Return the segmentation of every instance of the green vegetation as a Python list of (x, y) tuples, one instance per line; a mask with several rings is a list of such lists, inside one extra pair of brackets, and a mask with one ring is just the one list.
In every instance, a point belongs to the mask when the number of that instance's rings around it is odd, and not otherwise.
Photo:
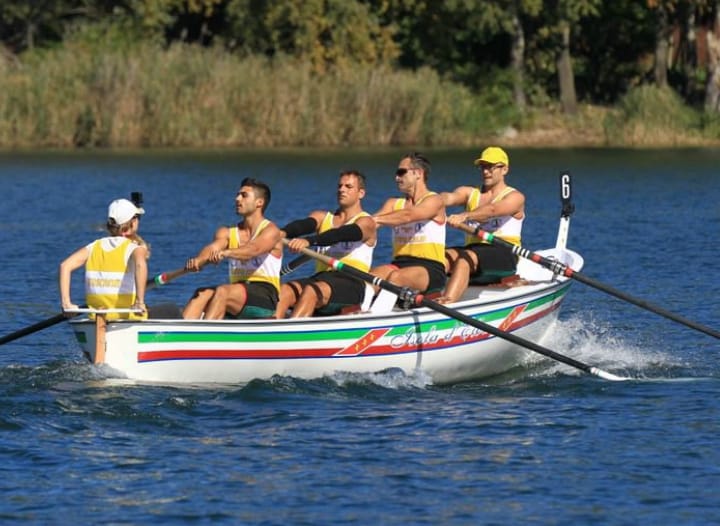
[(472, 0), (437, 2), (424, 0), (131, 0), (121, 3), (103, 0), (54, 0), (39, 7), (23, 0), (5, 0), (0, 7), (0, 148), (51, 147), (236, 147), (380, 145), (472, 145), (494, 141), (506, 144), (648, 146), (720, 144), (720, 0), (616, 0), (608, 3), (597, 0)]

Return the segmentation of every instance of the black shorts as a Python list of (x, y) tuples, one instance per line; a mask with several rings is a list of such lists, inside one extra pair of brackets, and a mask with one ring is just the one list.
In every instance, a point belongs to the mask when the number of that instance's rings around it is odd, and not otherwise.
[(323, 271), (306, 278), (295, 280), (303, 289), (306, 285), (320, 281), (327, 283), (331, 289), (331, 295), (328, 303), (342, 305), (353, 305), (362, 303), (365, 295), (365, 281), (346, 274), (341, 271)]
[(492, 274), (498, 273), (501, 274), (513, 273), (516, 271), (518, 258), (512, 252), (510, 248), (484, 243), (475, 243), (460, 247), (449, 247), (459, 252), (464, 251), (471, 251), (476, 254), (479, 264), (477, 269), (473, 276)]
[(225, 318), (264, 318), (274, 316), (279, 297), (277, 289), (271, 284), (266, 282), (244, 282), (247, 297), (245, 304), (240, 312), (234, 316), (228, 312)]
[(416, 266), (420, 266), (427, 271), (429, 279), (429, 284), (426, 290), (421, 292), (433, 292), (441, 290), (445, 285), (447, 277), (445, 271), (444, 265), (436, 261), (420, 258), (408, 256), (400, 256), (392, 261), (391, 264), (399, 268), (404, 268)]

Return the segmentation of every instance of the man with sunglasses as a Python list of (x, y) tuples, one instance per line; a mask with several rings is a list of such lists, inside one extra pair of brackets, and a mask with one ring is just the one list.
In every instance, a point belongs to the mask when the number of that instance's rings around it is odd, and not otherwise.
[(390, 264), (381, 265), (373, 269), (370, 273), (401, 286), (410, 288), (422, 293), (440, 291), (446, 283), (445, 264), (445, 229), (446, 223), (445, 206), (441, 196), (428, 188), (427, 182), (431, 167), (429, 160), (420, 153), (414, 152), (402, 157), (395, 174), (395, 181), (398, 189), (405, 197), (389, 198), (373, 217), (379, 226), (392, 226), (393, 236), (393, 259)]
[[(507, 241), (519, 245), (521, 241), (521, 232), (525, 214), (525, 196), (518, 190), (506, 184), (505, 178), (509, 171), (509, 158), (504, 150), (495, 146), (489, 146), (474, 162), (481, 173), (482, 183), (480, 187), (461, 186), (450, 192), (443, 192), (441, 195), (446, 206), (464, 206), (466, 211), (448, 216), (448, 225), (455, 227), (468, 221), (478, 223), (481, 229)], [(439, 301), (443, 303), (450, 303), (459, 300), (471, 281), (487, 284), (500, 282), (503, 277), (516, 273), (517, 258), (508, 248), (486, 243), (476, 236), (467, 235), (464, 246), (447, 248), (446, 255), (450, 277), (443, 296)]]

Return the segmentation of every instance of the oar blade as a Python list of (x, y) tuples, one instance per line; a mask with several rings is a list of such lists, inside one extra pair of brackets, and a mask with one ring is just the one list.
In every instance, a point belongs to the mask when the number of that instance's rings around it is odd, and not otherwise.
[(631, 380), (631, 378), (618, 376), (603, 370), (596, 367), (591, 367), (589, 372), (594, 375), (606, 380), (613, 381), (626, 381)]

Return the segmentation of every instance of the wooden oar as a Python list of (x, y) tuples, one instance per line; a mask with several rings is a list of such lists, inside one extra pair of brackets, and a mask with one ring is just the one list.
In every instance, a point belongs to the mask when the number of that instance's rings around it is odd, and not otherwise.
[(308, 249), (301, 249), (302, 253), (320, 261), (337, 271), (341, 271), (396, 294), (404, 303), (420, 306), (424, 306), (452, 318), (491, 334), (575, 368), (587, 373), (607, 380), (620, 381), (628, 379), (588, 365), (505, 331), (436, 302), (428, 299), (423, 295), (405, 287), (402, 287), (345, 264), (340, 261)]
[[(62, 322), (73, 316), (73, 313), (68, 314), (62, 312), (49, 318), (19, 330), (0, 338), (0, 346), (27, 335), (34, 333)], [(147, 281), (147, 291), (158, 286), (161, 286), (187, 273), (184, 268), (162, 273)]]
[(541, 255), (497, 237), (477, 227), (461, 223), (457, 228), (480, 238), (489, 243), (508, 248), (516, 255), (530, 260), (550, 270), (554, 273), (568, 277), (584, 283), (599, 290), (603, 291), (620, 299), (655, 313), (666, 318), (714, 337), (720, 339), (720, 331), (711, 328), (683, 317), (646, 301), (632, 296), (574, 270), (566, 265), (556, 260), (546, 258)]

